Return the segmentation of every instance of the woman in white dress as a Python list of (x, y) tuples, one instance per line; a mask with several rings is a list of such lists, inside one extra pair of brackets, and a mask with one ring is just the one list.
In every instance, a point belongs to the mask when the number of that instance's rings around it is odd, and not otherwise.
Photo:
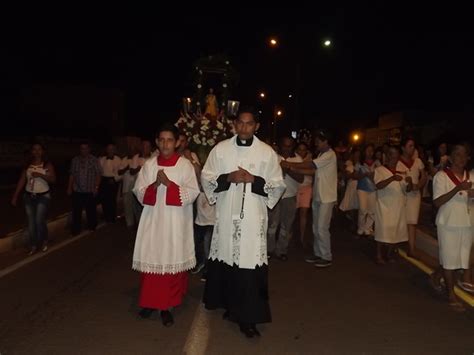
[[(469, 158), (468, 150), (465, 145), (458, 144), (454, 146), (450, 156), (450, 162), (449, 166), (440, 171), (435, 175), (433, 185), (433, 204), (438, 210), (436, 220), (439, 248), (439, 260), (442, 267), (450, 305), (457, 310), (465, 310), (462, 304), (456, 297), (454, 290), (455, 270), (464, 269), (463, 283), (465, 287), (473, 288), (470, 270), (470, 253), (472, 246), (472, 229), (469, 211), (469, 195), (473, 197), (472, 186), (470, 174), (466, 168)], [(432, 280), (439, 285), (439, 278), (432, 274)]]
[[(344, 167), (344, 172), (346, 180), (347, 181), (344, 196), (339, 207), (341, 211), (347, 212), (349, 211), (353, 212), (358, 210), (359, 206), (357, 191), (357, 185), (358, 181), (356, 177), (355, 169), (355, 165), (360, 164), (360, 158), (361, 154), (359, 149), (355, 149), (351, 152), (350, 159), (345, 162)], [(357, 216), (351, 216), (352, 221), (356, 221)]]
[(408, 255), (411, 257), (416, 257), (415, 248), (416, 229), (418, 222), (422, 197), (421, 192), (427, 180), (427, 176), (425, 170), (425, 166), (421, 159), (415, 156), (415, 142), (413, 138), (407, 138), (402, 141), (402, 154), (397, 165), (397, 171), (404, 172), (405, 179), (410, 182), (411, 182), (413, 187), (411, 191), (407, 192), (407, 201), (406, 208), (409, 239), (409, 244)]
[[(406, 220), (406, 212), (405, 208), (406, 202), (406, 189), (410, 187), (405, 181), (401, 173), (395, 170), (400, 156), (398, 147), (390, 147), (387, 156), (387, 165), (381, 166), (375, 169), (374, 179), (377, 189), (377, 196), (375, 212), (375, 239), (377, 243), (377, 249), (376, 260), (377, 264), (385, 264), (386, 259), (393, 262), (393, 250), (395, 245), (408, 240), (408, 232)], [(385, 259), (383, 251), (385, 245), (386, 249)]]

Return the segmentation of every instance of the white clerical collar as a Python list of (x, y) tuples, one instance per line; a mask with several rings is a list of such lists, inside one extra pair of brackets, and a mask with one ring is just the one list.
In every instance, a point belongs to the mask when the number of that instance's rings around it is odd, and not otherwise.
[(252, 145), (254, 138), (252, 137), (246, 140), (242, 140), (237, 136), (236, 138), (236, 142), (238, 146), (247, 146), (247, 147)]

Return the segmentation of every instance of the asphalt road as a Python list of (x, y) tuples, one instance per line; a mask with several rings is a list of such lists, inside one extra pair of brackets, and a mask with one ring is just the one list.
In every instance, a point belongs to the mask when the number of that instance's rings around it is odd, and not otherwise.
[(180, 354), (186, 349), (190, 353), (203, 351), (207, 354), (472, 354), (474, 350), (474, 316), (471, 311), (461, 314), (453, 312), (442, 300), (434, 296), (429, 287), (425, 275), (402, 260), (382, 267), (375, 265), (371, 257), (373, 245), (368, 241), (357, 241), (342, 228), (336, 228), (334, 235), (334, 266), (328, 269), (320, 270), (304, 262), (304, 252), (300, 246), (291, 248), (288, 262), (272, 260), (270, 264), (270, 296), (274, 322), (261, 327), (262, 338), (246, 340), (239, 332), (237, 326), (221, 319), (222, 312), (208, 312), (203, 310), (200, 301), (204, 285), (194, 275), (191, 279), (190, 291), (183, 305), (175, 311), (175, 326), (165, 329), (157, 317), (146, 321), (137, 318), (138, 273), (131, 271), (131, 258), (133, 247), (133, 237), (121, 223), (104, 228), (44, 257), (0, 279), (0, 351), (1, 355), (16, 354)]

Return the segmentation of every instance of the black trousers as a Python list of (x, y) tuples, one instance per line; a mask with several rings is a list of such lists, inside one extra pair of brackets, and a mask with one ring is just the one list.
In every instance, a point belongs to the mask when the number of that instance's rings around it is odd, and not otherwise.
[(214, 309), (223, 308), (229, 312), (230, 320), (238, 323), (249, 324), (266, 323), (271, 322), (271, 313), (269, 304), (268, 289), (268, 265), (263, 265), (254, 269), (241, 269), (236, 265), (230, 266), (220, 261), (214, 260), (209, 260), (207, 266), (207, 279), (205, 288), (203, 301), (207, 309)]
[(96, 200), (93, 193), (85, 193), (73, 192), (72, 199), (72, 234), (74, 235), (80, 233), (81, 229), (82, 216), (82, 212), (85, 208), (86, 213), (88, 229), (93, 231), (96, 227), (97, 223)]
[(117, 200), (118, 184), (114, 178), (102, 177), (99, 190), (100, 198), (103, 210), (105, 221), (108, 223), (114, 223), (116, 219), (117, 211)]

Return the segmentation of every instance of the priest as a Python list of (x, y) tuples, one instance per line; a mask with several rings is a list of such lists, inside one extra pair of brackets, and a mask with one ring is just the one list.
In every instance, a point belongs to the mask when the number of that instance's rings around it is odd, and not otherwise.
[(217, 218), (213, 233), (209, 258), (207, 278), (204, 295), (204, 304), (207, 309), (224, 308), (224, 318), (238, 323), (243, 334), (248, 337), (260, 336), (255, 324), (271, 322), (268, 294), (267, 223), (267, 207), (271, 209), (275, 206), (285, 189), (282, 172), (277, 155), (272, 148), (254, 136), (259, 127), (258, 115), (253, 108), (247, 108), (240, 111), (234, 122), (235, 129), (237, 134), (232, 138), (219, 143), (210, 153), (202, 172), (201, 179), (203, 188), (211, 204), (216, 203)]
[(187, 159), (182, 157), (175, 151), (178, 145), (179, 132), (173, 124), (164, 124), (157, 133), (156, 142), (160, 152), (159, 157), (147, 160), (139, 173), (133, 190), (137, 198), (144, 206), (139, 223), (133, 257), (133, 269), (141, 272), (141, 286), (139, 304), (142, 308), (139, 315), (143, 318), (148, 318), (156, 310), (160, 310), (163, 325), (170, 326), (174, 323), (171, 309), (181, 304), (183, 298), (187, 290), (188, 282), (188, 270), (192, 269), (196, 263), (194, 250), (193, 227), (193, 203), (199, 193), (199, 188), (193, 165)]

